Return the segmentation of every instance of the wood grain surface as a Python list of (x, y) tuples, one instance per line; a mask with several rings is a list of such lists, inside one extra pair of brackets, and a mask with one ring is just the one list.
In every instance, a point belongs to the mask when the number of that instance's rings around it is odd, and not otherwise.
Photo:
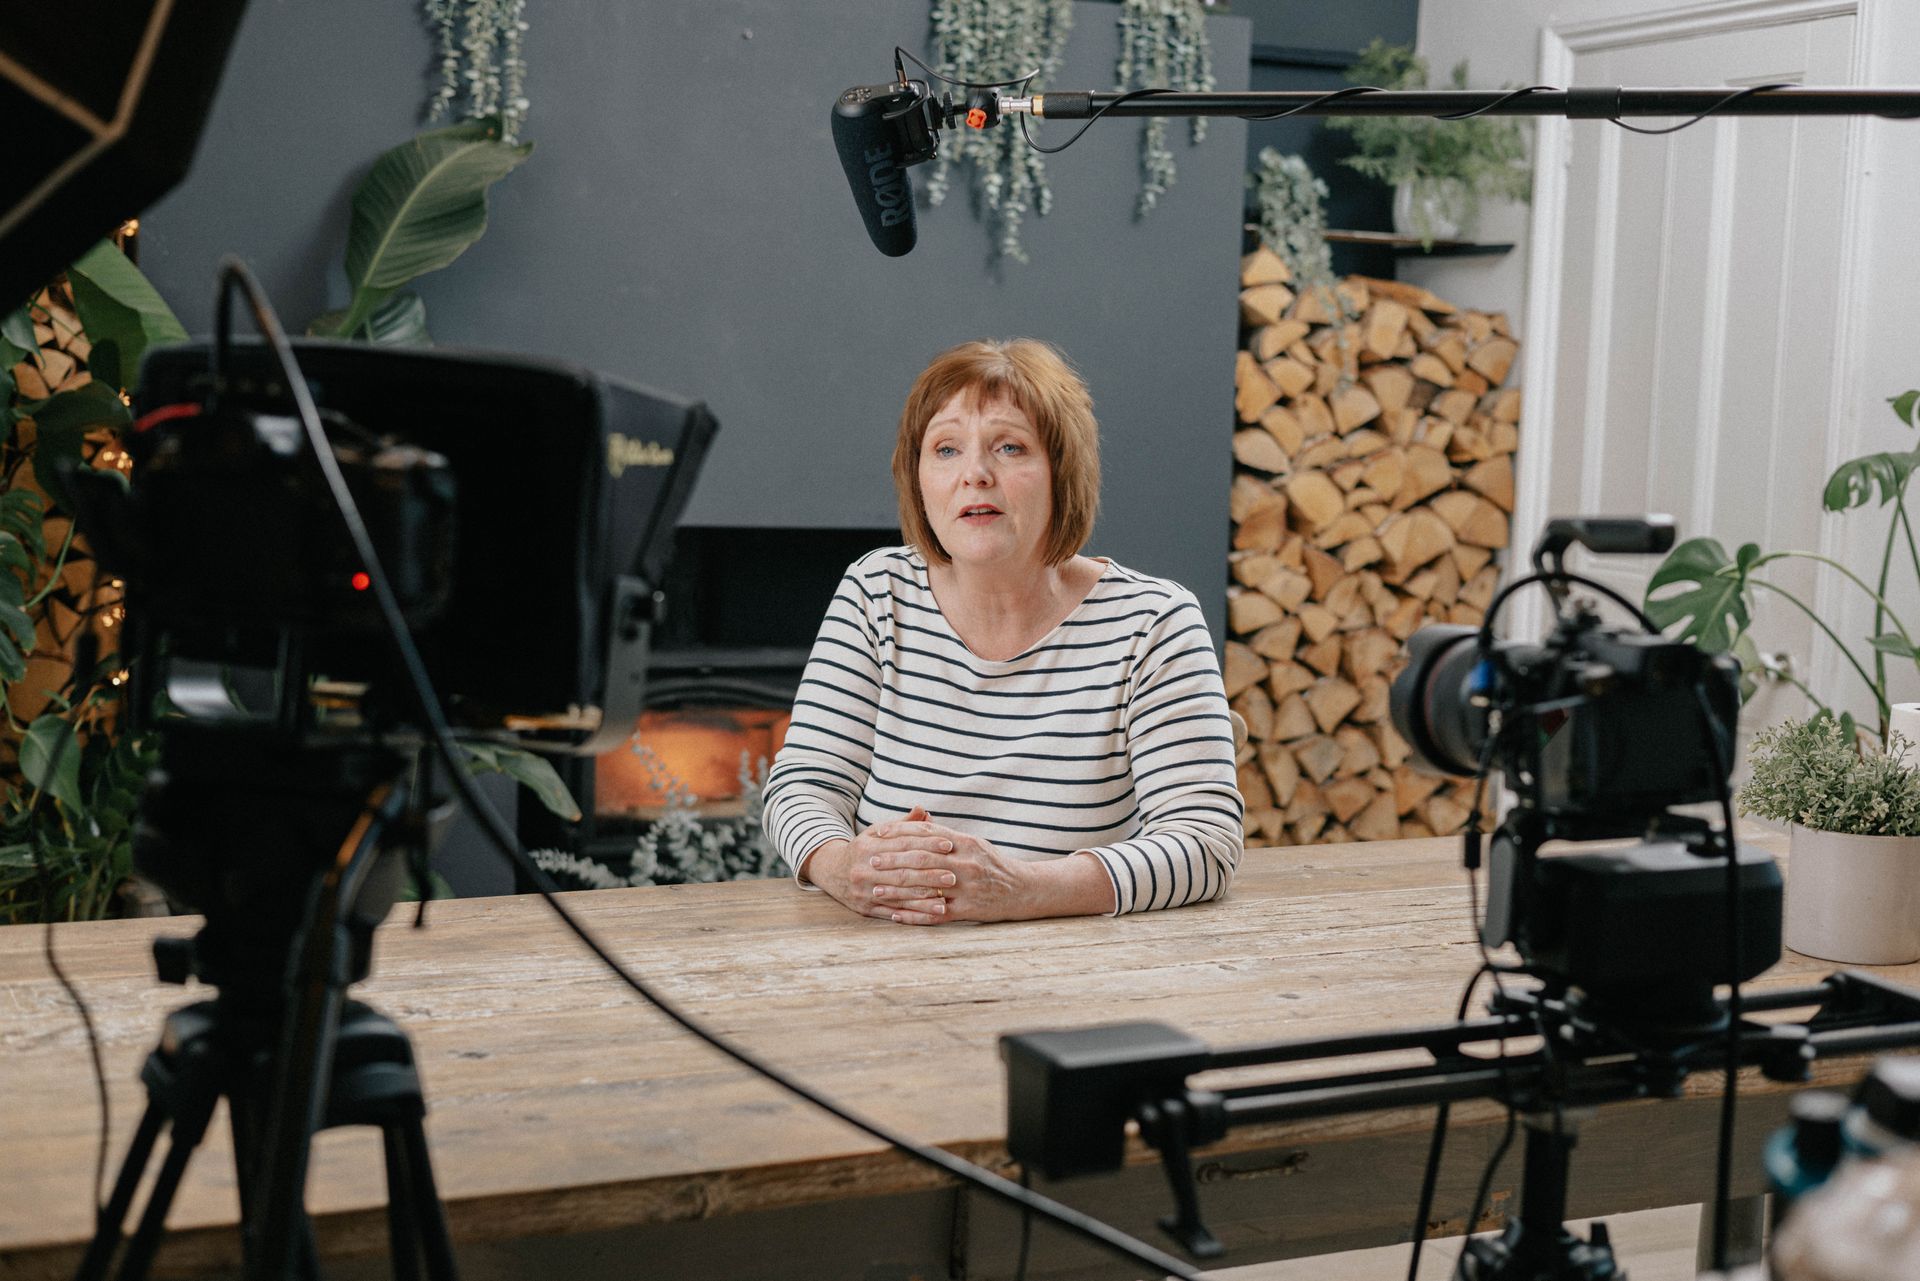
[[(588, 892), (566, 902), (638, 972), (707, 1026), (882, 1122), (1004, 1170), (1004, 1092), (995, 1039), (1004, 1032), (1138, 1020), (1163, 1020), (1219, 1045), (1446, 1021), (1476, 960), (1456, 842), (1439, 839), (1249, 851), (1233, 893), (1222, 902), (1128, 917), (921, 929), (862, 918), (784, 881)], [(457, 1241), (475, 1242), (684, 1222), (863, 1198), (925, 1196), (946, 1181), (746, 1072), (672, 1025), (613, 980), (533, 897), (435, 903), (422, 931), (399, 909), (378, 936), (373, 976), (353, 993), (398, 1020), (414, 1039), (427, 1091), (432, 1154)], [(41, 927), (0, 928), (0, 1278), (69, 1275), (88, 1234), (98, 1118), (82, 1024), (45, 964)], [(62, 925), (55, 946), (100, 1026), (112, 1099), (111, 1159), (117, 1163), (145, 1101), (135, 1075), (167, 1011), (206, 994), (159, 985), (148, 954), (152, 937), (192, 932), (194, 918)], [(1324, 1169), (1338, 1168), (1344, 1144), (1361, 1166), (1392, 1151), (1392, 1216), (1407, 1205), (1431, 1113), (1425, 1109), (1244, 1129), (1205, 1154), (1220, 1185), (1271, 1174), (1258, 1154), (1311, 1148)], [(324, 1255), (384, 1250), (384, 1185), (375, 1134), (331, 1131), (316, 1142), (308, 1199)], [(163, 1268), (177, 1273), (231, 1265), (237, 1209), (225, 1126), (217, 1123), (176, 1201)], [(1696, 1077), (1688, 1101), (1622, 1107), (1646, 1115), (1629, 1144), (1673, 1143), (1692, 1153), (1710, 1129), (1717, 1080)], [(1375, 1244), (1366, 1214), (1295, 1224), (1292, 1247), (1265, 1228), (1271, 1258), (1311, 1241)], [(1465, 1149), (1483, 1151), (1500, 1113), (1478, 1103), (1455, 1108)], [(1760, 985), (1806, 983), (1833, 967), (1790, 953)], [(1857, 1077), (1858, 1062), (1823, 1065), (1823, 1080)], [(1203, 1188), (1235, 1220), (1231, 1195)], [(1880, 972), (1920, 981), (1917, 966)], [(1753, 1076), (1749, 1090), (1780, 1092)]]

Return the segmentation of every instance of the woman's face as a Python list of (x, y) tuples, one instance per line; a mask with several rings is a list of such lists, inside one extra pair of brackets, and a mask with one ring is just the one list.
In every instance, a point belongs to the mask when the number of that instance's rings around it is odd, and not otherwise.
[(1030, 566), (1039, 570), (1052, 518), (1051, 467), (1039, 435), (1025, 412), (1005, 399), (983, 400), (964, 390), (948, 401), (931, 419), (921, 445), (918, 474), (923, 506), (934, 534), (956, 564), (978, 567)]

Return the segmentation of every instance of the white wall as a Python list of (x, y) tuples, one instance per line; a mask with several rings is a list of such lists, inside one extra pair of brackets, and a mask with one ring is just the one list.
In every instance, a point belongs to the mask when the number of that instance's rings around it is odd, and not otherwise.
[[(1844, 187), (1822, 197), (1853, 204), (1842, 253), (1837, 254), (1842, 333), (1808, 333), (1803, 340), (1832, 351), (1833, 393), (1824, 412), (1797, 426), (1824, 441), (1825, 470), (1788, 488), (1785, 507), (1740, 494), (1719, 494), (1719, 513), (1746, 505), (1742, 520), (1720, 514), (1714, 519), (1772, 531), (1817, 529), (1822, 548), (1868, 579), (1875, 573), (1885, 521), (1878, 507), (1840, 517), (1819, 515), (1820, 487), (1833, 465), (1864, 452), (1913, 448), (1919, 441), (1887, 411), (1886, 398), (1920, 383), (1920, 133), (1920, 122), (1866, 120), (1849, 137), (1851, 161)], [(1913, 85), (1912, 56), (1920, 47), (1920, 5), (1907, 0), (1734, 0), (1688, 5), (1634, 0), (1422, 0), (1418, 44), (1438, 72), (1469, 58), (1474, 86), (1541, 84), (1542, 30), (1654, 13), (1739, 15), (1765, 13), (1781, 22), (1850, 11), (1854, 16), (1853, 84)], [(1510, 313), (1523, 340), (1539, 327), (1526, 313), (1532, 275), (1547, 269), (1528, 250), (1530, 211), (1514, 206), (1488, 209), (1479, 238), (1516, 241), (1516, 250), (1504, 259), (1408, 260), (1402, 273), (1450, 299)], [(1803, 624), (1786, 636), (1757, 636), (1763, 648), (1792, 647), (1811, 662), (1812, 683), (1826, 698), (1839, 697), (1863, 715), (1868, 709), (1861, 687), (1833, 648)], [(1837, 575), (1823, 570), (1817, 589), (1821, 613), (1843, 638), (1865, 638), (1871, 627), (1871, 605)], [(1910, 561), (1903, 577), (1896, 562), (1896, 604), (1910, 629), (1920, 627), (1920, 599)], [(1553, 426), (1541, 420), (1542, 398), (1530, 392), (1521, 448)], [(1723, 453), (1767, 446), (1733, 425), (1713, 444)], [(1896, 696), (1920, 697), (1920, 683), (1911, 666), (1897, 664)], [(1748, 354), (1754, 379), (1770, 378), (1770, 352)], [(1799, 709), (1775, 698), (1763, 714), (1779, 716)], [(1682, 530), (1683, 535), (1712, 534), (1731, 540), (1726, 530)], [(1516, 523), (1516, 544), (1532, 537)], [(1762, 532), (1761, 545), (1782, 545)]]

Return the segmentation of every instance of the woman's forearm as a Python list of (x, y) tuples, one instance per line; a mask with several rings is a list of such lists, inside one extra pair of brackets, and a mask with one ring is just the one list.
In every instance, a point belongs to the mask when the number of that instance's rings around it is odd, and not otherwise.
[(1088, 853), (1077, 853), (1069, 857), (1025, 864), (1031, 878), (1027, 893), (1022, 896), (1027, 909), (1019, 914), (1027, 919), (1066, 916), (1110, 914), (1115, 910), (1115, 893), (1112, 879), (1098, 858)]

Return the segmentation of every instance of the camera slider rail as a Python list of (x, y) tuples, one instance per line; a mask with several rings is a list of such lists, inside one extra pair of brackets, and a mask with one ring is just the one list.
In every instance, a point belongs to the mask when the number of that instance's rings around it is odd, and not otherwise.
[[(1163, 1023), (1133, 1023), (1003, 1036), (999, 1043), (1008, 1083), (1008, 1150), (1013, 1159), (1053, 1180), (1121, 1169), (1128, 1121), (1136, 1122), (1141, 1139), (1159, 1152), (1176, 1206), (1160, 1226), (1195, 1258), (1217, 1258), (1225, 1249), (1202, 1220), (1190, 1154), (1236, 1127), (1488, 1098), (1527, 1115), (1643, 1098), (1677, 1096), (1691, 1072), (1725, 1064), (1725, 1030), (1666, 1046), (1632, 1042), (1592, 1017), (1576, 993), (1544, 987), (1494, 996), (1488, 1017), (1423, 1027), (1215, 1049)], [(1781, 1083), (1806, 1081), (1814, 1059), (1920, 1046), (1920, 994), (1858, 972), (1841, 972), (1813, 986), (1742, 995), (1743, 1014), (1818, 1006), (1803, 1023), (1771, 1024), (1741, 1021), (1738, 1061)], [(1427, 1053), (1427, 1064), (1362, 1069), (1216, 1090), (1192, 1088), (1187, 1078), (1215, 1070), (1334, 1060), (1411, 1050)], [(1513, 1056), (1481, 1057), (1466, 1049), (1537, 1036), (1541, 1045)]]

